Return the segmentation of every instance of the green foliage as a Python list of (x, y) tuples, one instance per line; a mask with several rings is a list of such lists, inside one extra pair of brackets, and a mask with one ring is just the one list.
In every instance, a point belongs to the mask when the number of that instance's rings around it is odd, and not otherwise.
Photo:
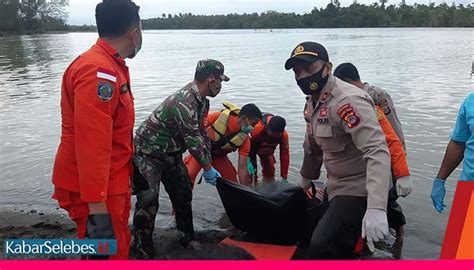
[(146, 19), (142, 21), (144, 29), (259, 29), (282, 28), (326, 28), (359, 27), (474, 27), (474, 5), (448, 5), (444, 3), (437, 6), (433, 3), (426, 5), (415, 4), (412, 6), (406, 5), (404, 0), (398, 5), (387, 5), (388, 0), (379, 0), (371, 5), (363, 5), (356, 2), (347, 7), (341, 7), (339, 0), (333, 0), (324, 8), (314, 8), (310, 13), (300, 14), (269, 11), (263, 13), (216, 15), (194, 15), (190, 13), (176, 15), (164, 14), (159, 18)]
[[(324, 8), (315, 8), (308, 13), (303, 14), (287, 13), (281, 13), (274, 11), (259, 13), (230, 14), (226, 15), (195, 15), (188, 13), (175, 15), (162, 13), (160, 18), (146, 19), (142, 21), (144, 29), (260, 29), (283, 28), (331, 28), (354, 27), (474, 27), (474, 7), (470, 4), (466, 6), (444, 3), (437, 6), (433, 3), (426, 5), (406, 5), (404, 0), (400, 4), (387, 6), (388, 0), (379, 0), (371, 5), (358, 4), (356, 0), (349, 7), (341, 7), (340, 0), (333, 0)], [(96, 31), (96, 27), (87, 25), (77, 26), (65, 25), (67, 15), (64, 8), (68, 5), (68, 0), (0, 0), (0, 33), (40, 33), (48, 31)]]
[(0, 32), (13, 33), (39, 33), (49, 31), (62, 31), (66, 30), (65, 22), (67, 18), (67, 13), (65, 12), (65, 8), (68, 4), (68, 0), (0, 0)]
[(67, 31), (74, 32), (97, 32), (97, 27), (93, 25), (88, 25), (85, 24), (81, 25), (67, 25)]

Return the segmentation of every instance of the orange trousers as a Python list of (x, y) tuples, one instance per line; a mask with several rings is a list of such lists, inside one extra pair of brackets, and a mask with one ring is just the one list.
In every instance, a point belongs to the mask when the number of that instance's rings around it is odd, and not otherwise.
[(263, 178), (269, 179), (273, 179), (275, 176), (275, 163), (276, 163), (274, 155), (260, 156), (259, 154), (258, 156), (260, 159), (260, 163), (262, 167), (262, 174)]
[[(109, 195), (106, 201), (107, 208), (111, 216), (114, 231), (117, 242), (117, 255), (111, 256), (108, 258), (119, 260), (128, 260), (131, 237), (130, 231), (128, 227), (128, 223), (131, 206), (131, 193), (127, 194)], [(70, 218), (76, 223), (77, 229), (77, 235), (78, 239), (84, 239), (85, 237), (87, 220), (89, 213), (89, 209), (87, 203), (81, 200), (79, 193), (73, 192), (58, 188), (55, 188), (53, 198), (57, 200), (59, 204), (59, 206), (68, 212)]]
[[(235, 168), (229, 159), (226, 154), (225, 156), (221, 156), (213, 157), (211, 163), (214, 168), (221, 174), (222, 178), (235, 182), (238, 182), (237, 176), (237, 172)], [(184, 163), (188, 171), (189, 176), (193, 187), (197, 176), (199, 172), (200, 172), (202, 168), (195, 158), (190, 155), (184, 158)]]

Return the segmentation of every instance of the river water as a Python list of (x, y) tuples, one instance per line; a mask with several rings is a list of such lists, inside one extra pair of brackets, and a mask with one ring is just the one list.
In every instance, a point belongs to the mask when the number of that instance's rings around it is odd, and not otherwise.
[[(285, 30), (211, 30), (185, 31), (145, 31), (143, 47), (136, 59), (126, 61), (130, 67), (136, 110), (136, 127), (140, 124), (164, 98), (192, 80), (196, 62), (204, 57), (222, 60), (231, 81), (225, 84), (219, 96), (211, 101), (211, 110), (219, 110), (221, 101), (228, 100), (240, 105), (250, 102), (256, 103), (262, 110), (283, 116), (287, 119), (291, 153), (290, 180), (296, 182), (302, 158), (302, 144), (305, 128), (302, 112), (305, 98), (296, 85), (291, 71), (286, 71), (283, 65), (290, 52), (298, 42), (310, 40), (320, 42), (325, 46), (334, 65), (344, 62), (352, 62), (358, 67), (362, 80), (387, 90), (393, 98), (405, 132), (409, 163), (415, 190), (409, 197), (399, 199), (407, 217), (407, 233), (403, 258), (438, 258), (439, 252), (460, 167), (455, 171), (447, 185), (447, 211), (440, 215), (432, 208), (430, 196), (431, 182), (441, 162), (458, 109), (463, 99), (473, 88), (473, 81), (470, 76), (473, 53), (474, 30), (470, 29), (290, 29)], [(96, 33), (71, 33), (67, 34), (41, 35), (0, 38), (0, 204), (5, 205), (23, 205), (47, 210), (57, 207), (52, 199), (51, 170), (60, 135), (60, 86), (62, 74), (71, 61), (94, 43), (97, 37)], [(195, 226), (198, 230), (214, 227), (224, 211), (215, 188), (201, 184), (195, 189), (193, 202)], [(160, 199), (160, 213), (157, 224), (163, 227), (174, 226), (169, 201), (163, 189)]]

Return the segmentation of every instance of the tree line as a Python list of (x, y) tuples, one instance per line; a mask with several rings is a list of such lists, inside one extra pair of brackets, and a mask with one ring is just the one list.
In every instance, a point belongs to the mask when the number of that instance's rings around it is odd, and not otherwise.
[(404, 1), (397, 5), (386, 5), (387, 0), (381, 0), (370, 5), (359, 4), (355, 2), (347, 7), (342, 7), (339, 0), (332, 0), (325, 8), (314, 8), (311, 12), (303, 14), (289, 13), (282, 13), (274, 11), (268, 11), (263, 13), (216, 15), (195, 15), (188, 13), (175, 15), (165, 14), (158, 18), (146, 19), (142, 21), (144, 29), (241, 29), (320, 28), (375, 27), (474, 27), (474, 5), (449, 5), (445, 3), (437, 5), (433, 3), (426, 5), (422, 4), (406, 5)]
[(68, 4), (68, 0), (0, 0), (0, 33), (39, 33), (49, 31), (67, 31), (67, 27), (66, 23), (67, 15), (65, 8)]
[[(435, 6), (435, 3), (406, 5), (404, 0), (400, 4), (387, 5), (387, 0), (381, 0), (370, 5), (359, 4), (356, 0), (349, 6), (343, 8), (338, 0), (332, 0), (327, 6), (322, 8), (315, 8), (308, 13), (301, 14), (270, 11), (259, 13), (253, 13), (218, 15), (195, 15), (190, 13), (171, 15), (173, 14), (164, 14), (157, 18), (146, 19), (142, 21), (144, 29), (261, 29), (304, 28), (334, 28), (357, 27), (474, 27), (474, 6), (470, 4), (466, 5), (459, 5), (443, 3)], [(40, 33), (50, 31), (95, 31), (97, 27), (89, 25), (66, 25), (67, 15), (65, 8), (68, 4), (68, 0), (0, 0), (0, 33)]]

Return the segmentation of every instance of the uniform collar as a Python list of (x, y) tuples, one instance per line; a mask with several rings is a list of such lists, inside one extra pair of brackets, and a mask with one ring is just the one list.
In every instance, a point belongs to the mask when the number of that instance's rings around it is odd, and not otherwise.
[(312, 96), (308, 96), (306, 105), (304, 113), (305, 118), (309, 117), (315, 113), (320, 105), (321, 104), (325, 104), (328, 100), (330, 97), (331, 92), (335, 84), (335, 78), (330, 74), (327, 82), (325, 86), (322, 90), (320, 95), (319, 96), (317, 101), (313, 100)]
[(113, 47), (103, 39), (102, 38), (98, 38), (96, 45), (101, 48), (105, 51), (116, 61), (121, 64), (125, 66), (125, 61)]
[(196, 83), (194, 82), (195, 81), (191, 82), (191, 89), (194, 95), (199, 102), (202, 103), (206, 101), (206, 98), (201, 95), (201, 93), (200, 93)]
[[(335, 83), (335, 79), (333, 75), (331, 74), (327, 75), (329, 76), (328, 80), (325, 86), (322, 90), (320, 95), (319, 96), (316, 104), (322, 104), (326, 103), (330, 95)], [(312, 97), (311, 95), (308, 101), (313, 102)]]

